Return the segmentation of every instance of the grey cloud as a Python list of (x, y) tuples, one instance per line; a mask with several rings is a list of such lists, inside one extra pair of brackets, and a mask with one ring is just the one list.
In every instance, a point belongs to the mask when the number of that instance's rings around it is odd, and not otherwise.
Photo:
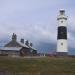
[[(0, 35), (2, 35), (1, 38), (6, 36), (7, 37), (11, 37), (11, 36), (13, 32), (17, 34), (19, 38), (17, 39), (20, 39), (22, 37), (26, 39), (28, 39), (32, 41), (37, 45), (42, 41), (42, 44), (44, 43), (46, 43), (50, 45), (52, 44), (53, 46), (52, 46), (54, 49), (54, 43), (56, 43), (57, 37), (57, 27), (58, 25), (56, 20), (57, 16), (59, 13), (59, 9), (63, 8), (66, 9), (66, 15), (70, 16), (73, 18), (69, 19), (68, 23), (69, 23), (68, 27), (69, 31), (68, 29), (69, 39), (69, 46), (75, 47), (71, 45), (73, 44), (71, 43), (75, 44), (74, 41), (75, 39), (72, 38), (74, 38), (75, 26), (74, 18), (73, 15), (74, 17), (74, 12), (75, 10), (72, 10), (70, 9), (72, 8), (74, 9), (74, 2), (75, 4), (74, 0), (69, 1), (67, 0), (61, 0), (63, 1), (59, 0), (1, 0), (0, 3)], [(42, 46), (44, 45), (40, 46), (42, 48), (44, 47)], [(73, 2), (73, 7), (72, 5)]]

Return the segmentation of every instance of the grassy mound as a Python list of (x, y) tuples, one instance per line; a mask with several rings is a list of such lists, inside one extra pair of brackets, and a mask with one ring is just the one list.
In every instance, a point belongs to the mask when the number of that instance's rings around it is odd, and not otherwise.
[(54, 58), (52, 57), (48, 58), (50, 57), (40, 58), (35, 59), (37, 58), (16, 58), (4, 57), (0, 57), (0, 73), (3, 73), (1, 72), (6, 73), (10, 73), (7, 75), (75, 75), (75, 58)]

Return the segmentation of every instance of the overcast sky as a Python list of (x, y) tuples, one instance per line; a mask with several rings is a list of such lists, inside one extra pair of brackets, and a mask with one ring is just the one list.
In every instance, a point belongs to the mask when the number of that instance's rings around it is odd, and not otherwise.
[(58, 28), (57, 19), (57, 15), (59, 14), (59, 10), (61, 9), (65, 9), (66, 13), (66, 14), (68, 17), (68, 22), (67, 20), (68, 24), (67, 26), (68, 28), (68, 41), (69, 47), (74, 49), (75, 47), (75, 1), (73, 0), (0, 0), (0, 42), (3, 43), (7, 41), (5, 40), (11, 39), (11, 37), (12, 33), (16, 33), (18, 37), (18, 40), (20, 40), (20, 38), (24, 38), (26, 41), (27, 39), (34, 43), (34, 46), (38, 48), (40, 50), (46, 51), (47, 52), (48, 50), (48, 53), (50, 49), (52, 50), (56, 49), (57, 33), (57, 26)]

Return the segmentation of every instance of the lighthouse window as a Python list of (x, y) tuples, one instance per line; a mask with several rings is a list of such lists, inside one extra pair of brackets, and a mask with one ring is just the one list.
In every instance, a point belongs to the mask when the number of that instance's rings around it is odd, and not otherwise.
[(60, 44), (63, 45), (63, 43)]
[(63, 21), (60, 22), (63, 23)]

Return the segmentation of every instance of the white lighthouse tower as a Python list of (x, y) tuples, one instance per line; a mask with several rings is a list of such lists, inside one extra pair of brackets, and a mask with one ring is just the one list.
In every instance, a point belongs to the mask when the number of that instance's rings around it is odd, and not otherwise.
[(57, 40), (57, 54), (58, 56), (62, 56), (67, 55), (68, 51), (67, 44), (67, 16), (65, 16), (65, 10), (60, 10), (59, 14), (57, 18), (58, 23), (58, 27)]

